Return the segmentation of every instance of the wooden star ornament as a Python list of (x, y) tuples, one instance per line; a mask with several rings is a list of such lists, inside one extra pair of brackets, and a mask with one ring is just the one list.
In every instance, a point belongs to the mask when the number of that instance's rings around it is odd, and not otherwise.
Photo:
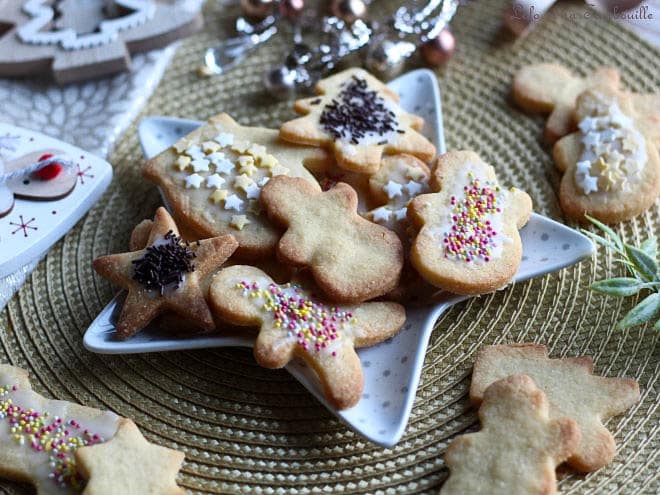
[(89, 481), (82, 495), (185, 495), (185, 491), (176, 484), (176, 476), (184, 460), (184, 453), (149, 443), (142, 435), (135, 423), (128, 419), (121, 419), (115, 437), (105, 443), (79, 449), (74, 453), (81, 474)]
[(215, 328), (213, 318), (206, 302), (203, 286), (204, 279), (223, 264), (239, 245), (230, 234), (191, 243), (185, 243), (181, 241), (177, 227), (167, 210), (161, 207), (156, 212), (145, 250), (104, 256), (93, 261), (93, 267), (100, 275), (128, 291), (116, 328), (118, 337), (125, 339), (142, 329), (157, 316), (165, 311), (171, 311), (188, 319), (202, 330), (209, 331)]

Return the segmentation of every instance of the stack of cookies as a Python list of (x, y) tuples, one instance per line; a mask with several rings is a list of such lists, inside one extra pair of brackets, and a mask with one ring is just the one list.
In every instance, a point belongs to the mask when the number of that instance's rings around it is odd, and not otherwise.
[(605, 223), (614, 223), (631, 219), (651, 207), (660, 193), (660, 93), (638, 94), (621, 89), (619, 72), (615, 68), (602, 67), (584, 77), (575, 76), (566, 68), (557, 64), (544, 63), (523, 67), (513, 78), (513, 96), (518, 105), (528, 111), (549, 114), (545, 130), (545, 138), (552, 146), (555, 163), (562, 176), (559, 194), (562, 209), (569, 218), (586, 223), (585, 213)]
[(556, 494), (555, 467), (564, 462), (580, 472), (592, 472), (610, 463), (616, 452), (614, 439), (603, 423), (608, 418), (620, 414), (640, 400), (639, 386), (634, 380), (593, 376), (593, 360), (587, 356), (559, 359), (549, 359), (545, 346), (534, 344), (484, 346), (478, 352), (472, 376), (470, 399), (479, 407), (479, 417), (482, 427), (479, 432), (459, 436), (449, 446), (445, 458), (451, 474), (442, 488), (441, 495), (466, 494), (510, 495), (515, 494)]
[(355, 406), (361, 395), (364, 379), (355, 348), (374, 345), (396, 334), (405, 321), (404, 302), (412, 287), (428, 287), (428, 295), (441, 289), (463, 294), (479, 294), (501, 288), (513, 278), (521, 261), (522, 249), (519, 231), (531, 213), (531, 200), (525, 192), (500, 186), (493, 168), (472, 151), (455, 151), (435, 158), (435, 148), (420, 132), (422, 119), (401, 109), (397, 95), (363, 69), (351, 69), (318, 82), (317, 96), (295, 102), (294, 110), (303, 115), (282, 125), (280, 131), (242, 126), (222, 113), (145, 164), (144, 177), (159, 187), (170, 210), (159, 209), (153, 221), (145, 221), (134, 230), (129, 253), (106, 256), (93, 262), (97, 272), (129, 291), (116, 329), (119, 338), (128, 338), (158, 317), (163, 325), (196, 331), (226, 331), (230, 327), (253, 327), (256, 333), (255, 357), (259, 364), (276, 369), (299, 357), (316, 371), (329, 402), (339, 409)]

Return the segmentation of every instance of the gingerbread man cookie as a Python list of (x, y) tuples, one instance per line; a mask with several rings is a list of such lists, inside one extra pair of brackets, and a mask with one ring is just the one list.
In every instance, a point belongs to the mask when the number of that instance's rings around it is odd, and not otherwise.
[(532, 209), (532, 202), (527, 194), (514, 188), (507, 190), (499, 186), (494, 169), (472, 151), (455, 151), (439, 156), (430, 187), (437, 192), (416, 197), (410, 204), (408, 211), (410, 221), (420, 229), (413, 243), (411, 254), (411, 264), (428, 282), (442, 289), (461, 294), (477, 294), (489, 292), (502, 287), (512, 279), (517, 271), (522, 257), (522, 244), (518, 231), (527, 221)]
[(237, 265), (221, 270), (213, 279), (209, 294), (210, 304), (217, 315), (235, 325), (261, 327), (254, 349), (255, 358), (260, 365), (270, 368), (282, 368), (295, 357), (301, 358), (316, 372), (322, 384), (326, 399), (338, 409), (350, 408), (359, 401), (363, 387), (362, 367), (354, 348), (371, 346), (383, 341), (397, 333), (405, 321), (405, 311), (401, 305), (388, 302), (372, 302), (349, 306), (338, 307), (316, 300), (312, 291), (295, 284), (278, 285), (264, 272), (254, 267)]
[(357, 214), (357, 195), (351, 187), (341, 182), (326, 192), (301, 178), (275, 177), (262, 190), (262, 201), (270, 219), (287, 228), (277, 247), (277, 255), (281, 261), (296, 266), (309, 268), (316, 282), (330, 300), (341, 302), (357, 303), (383, 295), (396, 286), (403, 264), (403, 247), (397, 235), (386, 228), (368, 221)]
[(284, 175), (303, 178), (313, 184), (317, 182), (306, 168), (322, 169), (332, 158), (320, 149), (294, 145), (280, 142), (277, 131), (261, 128), (240, 126), (225, 113), (210, 119), (208, 123), (181, 139), (172, 147), (147, 162), (142, 174), (161, 188), (176, 219), (182, 226), (196, 232), (198, 239), (232, 233), (239, 244), (238, 254), (254, 259), (269, 255), (279, 239), (279, 231), (265, 218), (260, 200), (261, 189), (273, 176)]
[(564, 137), (555, 144), (553, 152), (557, 167), (563, 174), (560, 189), (560, 203), (565, 214), (575, 220), (586, 222), (585, 213), (607, 223), (620, 222), (634, 217), (652, 206), (660, 193), (660, 159), (657, 145), (646, 130), (654, 131), (646, 113), (638, 114), (634, 94), (617, 91), (587, 90), (577, 98), (576, 115), (579, 131)]
[(106, 256), (94, 260), (93, 267), (99, 274), (128, 291), (116, 329), (118, 337), (126, 339), (142, 329), (163, 311), (172, 311), (187, 318), (199, 329), (209, 331), (216, 327), (205, 299), (202, 284), (205, 278), (224, 263), (236, 249), (237, 243), (231, 235), (202, 240), (192, 244), (183, 242), (179, 236), (177, 227), (167, 210), (161, 207), (157, 210), (145, 249), (137, 251)]
[(562, 65), (554, 63), (542, 63), (523, 67), (514, 75), (512, 96), (516, 103), (524, 110), (538, 113), (549, 114), (545, 129), (545, 138), (551, 144), (575, 129), (574, 116), (575, 105), (577, 96), (588, 88), (600, 88), (614, 90), (618, 89), (620, 77), (617, 69), (606, 67), (598, 68), (592, 73), (584, 77), (575, 76), (572, 72)]
[(332, 148), (339, 166), (345, 169), (370, 174), (375, 173), (380, 166), (383, 152), (394, 154), (405, 153), (414, 155), (426, 162), (430, 162), (435, 156), (435, 148), (432, 143), (418, 132), (423, 126), (423, 121), (420, 117), (404, 112), (398, 104), (399, 96), (363, 69), (353, 68), (319, 81), (315, 89), (319, 96), (296, 101), (294, 109), (305, 116), (282, 124), (279, 135), (284, 139), (291, 142)]
[(630, 379), (593, 376), (593, 360), (588, 356), (560, 359), (549, 359), (546, 346), (534, 344), (517, 344), (512, 345), (484, 346), (478, 352), (473, 371), (470, 396), (475, 405), (484, 400), (489, 385), (509, 375), (520, 373), (530, 376), (547, 396), (550, 404), (550, 418), (570, 417), (580, 426), (581, 440), (578, 447), (567, 461), (575, 469), (588, 472), (596, 470), (608, 464), (615, 455), (616, 447), (613, 437), (602, 423), (609, 418), (620, 414), (640, 400), (639, 384)]
[(532, 379), (525, 375), (513, 375), (493, 383), (486, 389), (479, 412), (479, 417), (482, 427), (480, 431), (460, 436), (449, 445), (445, 458), (451, 474), (440, 491), (440, 495), (552, 495), (556, 493), (555, 467), (568, 458), (576, 450), (580, 437), (580, 431), (575, 421), (569, 418), (552, 419), (548, 414), (548, 400), (543, 392), (536, 387)]

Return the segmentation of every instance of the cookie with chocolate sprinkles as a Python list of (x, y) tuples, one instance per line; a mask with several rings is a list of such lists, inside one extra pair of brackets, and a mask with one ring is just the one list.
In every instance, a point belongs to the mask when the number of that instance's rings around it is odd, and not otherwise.
[(294, 110), (304, 116), (285, 123), (280, 127), (280, 137), (288, 142), (326, 147), (333, 150), (339, 166), (344, 169), (372, 175), (380, 168), (382, 153), (409, 153), (428, 163), (434, 158), (436, 151), (434, 145), (418, 132), (423, 126), (423, 119), (402, 110), (398, 103), (400, 97), (381, 82), (363, 69), (353, 68), (319, 81), (315, 89), (320, 96), (295, 101)]
[(209, 331), (216, 327), (205, 299), (204, 280), (228, 259), (239, 245), (232, 235), (225, 235), (191, 243), (182, 241), (175, 223), (168, 211), (161, 207), (157, 211), (149, 233), (145, 249), (102, 257), (94, 260), (93, 267), (103, 277), (128, 291), (116, 328), (118, 337), (124, 339), (133, 335), (145, 327), (160, 314), (167, 311), (180, 315), (200, 330)]

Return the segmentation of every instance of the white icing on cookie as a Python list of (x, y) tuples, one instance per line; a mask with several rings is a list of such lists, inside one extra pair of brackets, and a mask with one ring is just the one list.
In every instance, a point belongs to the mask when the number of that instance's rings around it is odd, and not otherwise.
[(582, 135), (582, 153), (577, 163), (574, 176), (577, 186), (586, 195), (606, 191), (629, 191), (631, 183), (635, 183), (641, 180), (641, 173), (648, 160), (644, 136), (635, 128), (633, 120), (622, 112), (615, 99), (611, 100), (600, 94), (595, 94), (597, 100), (591, 115), (584, 118), (578, 125)]

